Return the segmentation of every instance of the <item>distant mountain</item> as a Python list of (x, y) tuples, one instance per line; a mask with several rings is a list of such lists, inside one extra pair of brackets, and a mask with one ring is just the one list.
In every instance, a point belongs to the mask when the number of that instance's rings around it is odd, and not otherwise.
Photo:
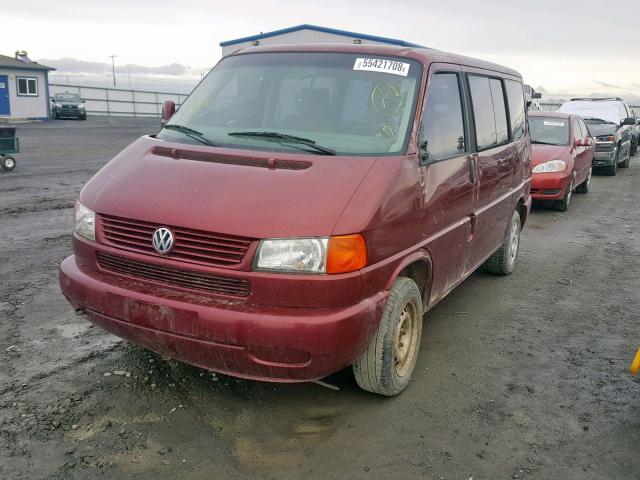
[[(157, 66), (146, 66), (135, 64), (116, 65), (115, 69), (116, 73), (127, 74), (151, 74), (177, 76), (193, 75), (198, 76), (202, 73), (206, 73), (208, 69), (199, 68), (193, 69), (190, 67), (177, 63), (173, 63), (169, 65)], [(37, 62), (54, 67), (61, 73), (86, 73), (103, 74), (112, 72), (112, 65), (108, 63), (86, 61), (68, 57), (64, 57), (59, 59), (41, 59)]]
[[(134, 64), (116, 65), (116, 88), (182, 93), (188, 94), (208, 71), (208, 68), (193, 68), (177, 63), (159, 66), (146, 66)], [(57, 69), (49, 75), (51, 83), (105, 87), (113, 87), (112, 65), (107, 63), (86, 61), (68, 57), (57, 59), (39, 59), (40, 63), (51, 66)]]

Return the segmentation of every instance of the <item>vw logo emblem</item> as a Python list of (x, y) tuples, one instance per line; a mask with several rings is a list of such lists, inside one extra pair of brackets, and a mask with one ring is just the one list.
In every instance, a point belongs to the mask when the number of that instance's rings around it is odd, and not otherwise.
[(160, 227), (153, 232), (152, 243), (154, 248), (157, 253), (161, 254), (165, 254), (169, 252), (173, 247), (174, 239), (172, 232), (168, 228), (164, 227)]

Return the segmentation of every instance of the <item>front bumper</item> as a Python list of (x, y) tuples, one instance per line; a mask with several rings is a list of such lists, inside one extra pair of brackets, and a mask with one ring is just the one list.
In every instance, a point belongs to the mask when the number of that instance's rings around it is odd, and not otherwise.
[(306, 381), (322, 378), (347, 366), (357, 359), (367, 347), (381, 317), (387, 293), (381, 292), (355, 305), (335, 308), (304, 308), (262, 307), (229, 301), (189, 302), (189, 297), (163, 296), (159, 293), (147, 293), (127, 287), (127, 282), (112, 283), (100, 272), (86, 270), (79, 266), (74, 255), (63, 261), (59, 273), (59, 280), (62, 291), (74, 308), (85, 310), (88, 318), (91, 322), (119, 336), (148, 349), (190, 364), (223, 373), (245, 378), (267, 381), (293, 382)]
[(53, 112), (60, 117), (69, 118), (81, 118), (86, 116), (86, 110), (79, 110), (81, 109), (73, 110), (67, 109), (53, 108)]
[(571, 178), (571, 172), (555, 172), (551, 173), (532, 173), (531, 197), (535, 200), (559, 200), (565, 197)]

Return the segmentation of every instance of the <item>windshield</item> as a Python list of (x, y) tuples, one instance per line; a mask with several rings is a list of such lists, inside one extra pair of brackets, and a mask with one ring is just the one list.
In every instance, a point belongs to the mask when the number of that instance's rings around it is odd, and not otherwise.
[[(216, 146), (321, 153), (321, 149), (343, 155), (390, 155), (405, 151), (409, 131), (415, 111), (416, 95), (422, 68), (418, 62), (408, 59), (340, 53), (305, 53), (255, 53), (228, 57), (212, 70), (171, 119), (169, 125), (192, 128)], [(191, 143), (198, 141), (174, 128), (163, 130), (157, 138), (178, 142)], [(319, 146), (314, 150), (309, 142)]]
[(529, 116), (529, 124), (531, 140), (532, 144), (569, 145), (569, 131), (568, 120), (555, 117), (551, 117)]
[(81, 99), (79, 95), (73, 94), (58, 94), (54, 96), (55, 101), (72, 102), (81, 102)]

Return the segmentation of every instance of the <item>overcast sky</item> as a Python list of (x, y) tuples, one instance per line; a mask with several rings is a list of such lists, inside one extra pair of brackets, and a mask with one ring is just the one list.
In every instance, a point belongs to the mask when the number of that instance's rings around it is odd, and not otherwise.
[(16, 49), (25, 49), (33, 59), (55, 59), (66, 57), (95, 62), (110, 62), (109, 55), (118, 54), (117, 63), (159, 66), (177, 63), (194, 68), (211, 67), (220, 57), (219, 42), (299, 24), (306, 23), (401, 39), (427, 46), (495, 61), (519, 70), (530, 85), (544, 86), (547, 91), (584, 93), (603, 92), (640, 95), (640, 2), (636, 0), (619, 0), (615, 2), (588, 0), (495, 0), (488, 1), (434, 0), (324, 0), (306, 1), (245, 0), (239, 1), (171, 0), (60, 0), (32, 0), (3, 2), (1, 54), (12, 55)]

